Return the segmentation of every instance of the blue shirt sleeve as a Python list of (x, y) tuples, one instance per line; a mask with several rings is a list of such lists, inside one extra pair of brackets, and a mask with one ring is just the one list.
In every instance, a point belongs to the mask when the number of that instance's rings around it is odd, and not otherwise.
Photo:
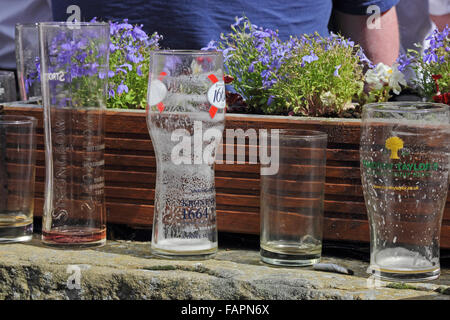
[(370, 6), (375, 5), (379, 7), (381, 12), (385, 12), (389, 10), (397, 4), (400, 0), (333, 0), (333, 8), (344, 13), (356, 15), (370, 15), (374, 12), (367, 12), (367, 8)]

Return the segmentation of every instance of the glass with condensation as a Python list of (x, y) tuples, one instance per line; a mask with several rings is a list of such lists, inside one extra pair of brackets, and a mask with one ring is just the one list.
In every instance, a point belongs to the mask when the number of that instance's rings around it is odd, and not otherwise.
[(440, 273), (440, 264), (439, 257), (442, 218), (447, 199), (449, 183), (450, 135), (450, 113), (449, 106), (443, 104), (410, 102), (372, 103), (363, 107), (360, 152), (360, 161), (362, 176), (362, 184), (370, 228), (370, 265), (367, 272), (378, 278), (395, 281), (419, 281), (436, 279)]
[(155, 256), (166, 258), (201, 259), (209, 258), (216, 254), (218, 248), (216, 214), (216, 200), (214, 166), (215, 156), (224, 131), (226, 105), (223, 64), (223, 58), (220, 52), (180, 50), (162, 50), (151, 53), (150, 74), (148, 94), (147, 122), (156, 158), (156, 181), (151, 250)]

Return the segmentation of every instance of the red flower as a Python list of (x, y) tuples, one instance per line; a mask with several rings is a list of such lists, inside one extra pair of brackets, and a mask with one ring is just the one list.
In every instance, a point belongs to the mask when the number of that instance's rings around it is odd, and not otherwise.
[(438, 95), (435, 95), (433, 98), (434, 101), (438, 103), (444, 103), (450, 105), (450, 92), (449, 92)]
[(224, 83), (227, 84), (231, 83), (234, 79), (233, 77), (229, 75), (225, 75), (224, 78)]
[(439, 87), (438, 80), (442, 78), (442, 75), (432, 75), (433, 80), (435, 81), (436, 89), (437, 94), (440, 95), (440, 91)]

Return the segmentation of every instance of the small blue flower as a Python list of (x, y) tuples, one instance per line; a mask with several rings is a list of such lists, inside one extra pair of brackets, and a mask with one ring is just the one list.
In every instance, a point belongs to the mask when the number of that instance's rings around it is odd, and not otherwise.
[(118, 85), (117, 92), (120, 96), (123, 92), (128, 93), (129, 89), (127, 85), (123, 84), (123, 80), (119, 86)]
[(217, 45), (216, 41), (212, 40), (207, 44), (207, 46), (200, 49), (204, 51), (213, 50), (217, 50)]
[(245, 18), (246, 17), (239, 17), (241, 18), (235, 17), (235, 21), (237, 21), (230, 26), (235, 27), (239, 25)]
[(119, 66), (121, 68), (125, 67), (128, 68), (129, 71), (133, 70), (132, 69), (132, 65), (127, 63), (125, 63)]
[(341, 67), (341, 65), (339, 65), (335, 67), (334, 76), (335, 77), (340, 77), (339, 74), (339, 70)]
[(222, 51), (223, 56), (224, 58), (224, 62), (226, 62), (233, 54), (229, 52), (231, 51), (235, 51), (237, 50), (231, 47), (229, 47)]
[(306, 56), (302, 57), (302, 61), (304, 62), (311, 63), (318, 60), (319, 59), (317, 55), (316, 56), (314, 52), (311, 52), (311, 54)]

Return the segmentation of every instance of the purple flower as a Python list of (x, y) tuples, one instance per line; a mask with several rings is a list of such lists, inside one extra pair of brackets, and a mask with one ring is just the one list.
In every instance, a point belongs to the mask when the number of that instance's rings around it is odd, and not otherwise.
[(397, 58), (396, 63), (398, 63), (398, 69), (401, 73), (402, 72), (409, 66), (414, 62), (414, 58), (410, 57), (407, 56), (409, 55), (403, 54)]
[(252, 35), (253, 36), (257, 38), (267, 38), (271, 36), (272, 35), (268, 32), (260, 30), (256, 30), (258, 31), (254, 31)]
[(216, 41), (212, 40), (207, 44), (207, 46), (200, 49), (204, 51), (213, 50), (217, 50), (217, 45)]
[(375, 68), (375, 66), (367, 57), (362, 49), (361, 47), (356, 53), (356, 57), (357, 55), (362, 63), (366, 63), (371, 69)]
[(235, 27), (239, 25), (245, 18), (246, 17), (239, 17), (241, 18), (235, 17), (236, 22), (231, 25), (233, 27)]
[(135, 26), (132, 32), (132, 34), (137, 40), (142, 41), (146, 40), (148, 37), (148, 36), (140, 27), (136, 26)]
[(136, 69), (136, 71), (139, 76), (143, 76), (143, 74), (141, 70), (141, 65), (138, 65)]
[(339, 74), (339, 70), (341, 67), (341, 65), (339, 65), (335, 67), (334, 76), (335, 77), (340, 77)]
[(119, 72), (123, 72), (125, 74), (129, 73), (127, 72), (128, 71), (122, 68), (118, 67), (116, 70), (116, 74), (119, 74)]
[(129, 89), (127, 85), (123, 84), (123, 80), (119, 86), (118, 85), (117, 92), (120, 96), (123, 92), (128, 93)]
[(132, 30), (133, 28), (133, 26), (132, 25), (128, 23), (128, 19), (124, 19), (123, 21), (124, 22), (117, 25), (119, 26), (117, 26), (119, 30)]
[(232, 56), (232, 52), (231, 54), (230, 51), (234, 51), (237, 50), (231, 47), (229, 47), (222, 51), (223, 56), (224, 58), (224, 62), (225, 62)]
[(109, 97), (114, 98), (115, 97), (115, 93), (114, 89), (111, 88), (111, 90), (110, 88), (108, 92), (109, 96)]
[(311, 54), (306, 56), (302, 57), (302, 61), (304, 62), (311, 63), (318, 60), (319, 59), (317, 55), (316, 56), (314, 52), (311, 52)]
[(115, 45), (114, 43), (110, 42), (109, 47), (110, 52), (114, 52), (115, 50), (119, 49), (119, 46)]
[(133, 54), (127, 54), (127, 60), (133, 63), (138, 63), (143, 61), (144, 60), (142, 56), (143, 55), (138, 54), (137, 56)]
[(430, 52), (430, 50), (426, 50), (426, 52), (424, 52), (423, 61), (423, 62), (428, 63), (434, 63), (438, 61), (438, 57), (437, 56), (434, 52)]
[(121, 65), (120, 64), (119, 68), (123, 68), (124, 67), (128, 68), (129, 71), (133, 70), (132, 69), (132, 65), (128, 63), (125, 63)]

